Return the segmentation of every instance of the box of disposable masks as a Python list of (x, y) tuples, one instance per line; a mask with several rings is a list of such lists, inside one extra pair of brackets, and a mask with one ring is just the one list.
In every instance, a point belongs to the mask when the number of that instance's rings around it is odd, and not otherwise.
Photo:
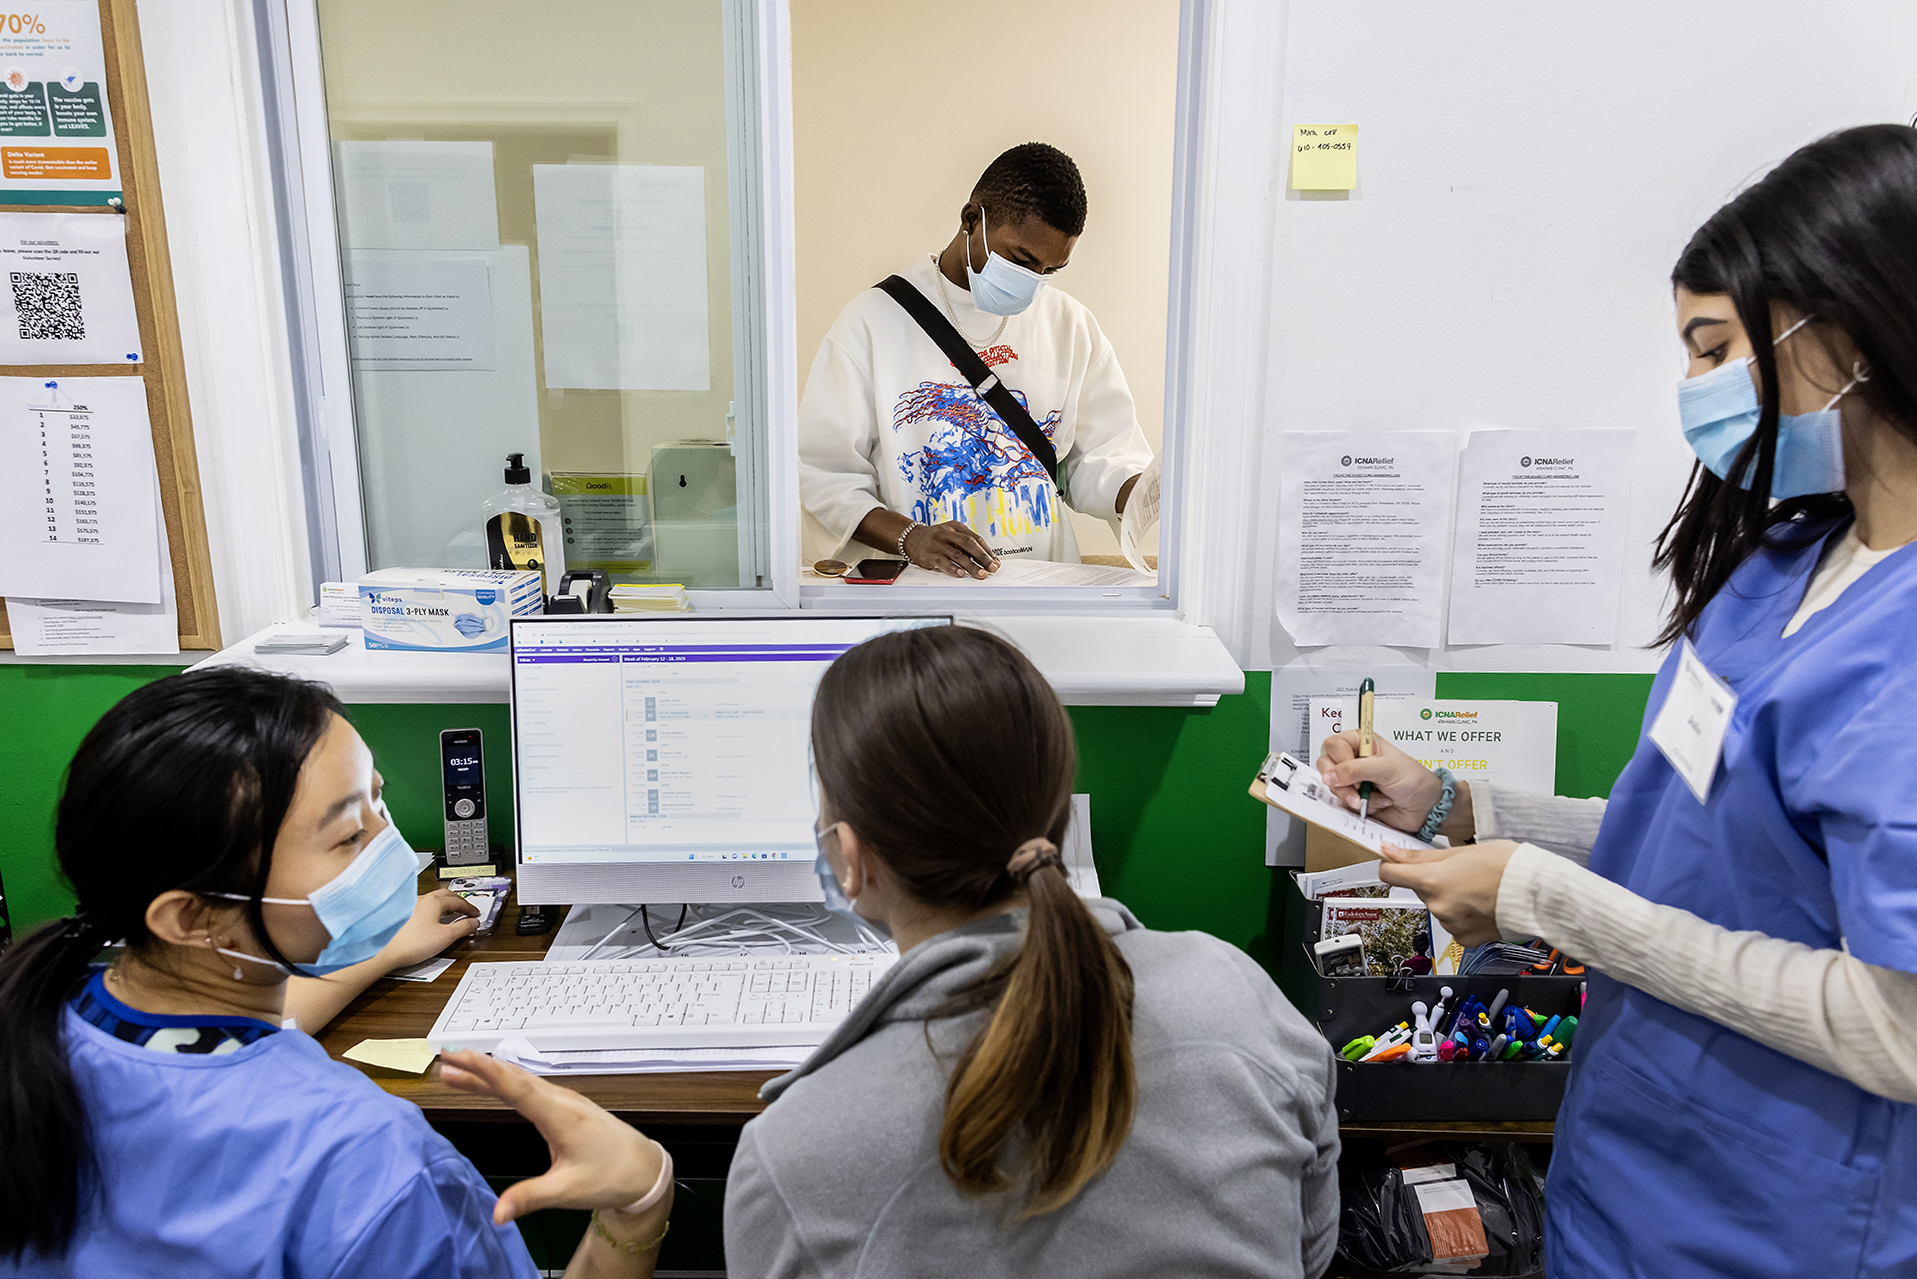
[(360, 615), (367, 650), (456, 651), (476, 652), (506, 650), (510, 617), (539, 614), (543, 610), (542, 575), (536, 570), (507, 571), (394, 568), (367, 573), (358, 580)]

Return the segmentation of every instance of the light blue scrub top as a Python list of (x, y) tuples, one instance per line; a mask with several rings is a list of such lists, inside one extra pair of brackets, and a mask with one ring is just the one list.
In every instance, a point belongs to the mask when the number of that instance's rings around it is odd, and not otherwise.
[[(1680, 907), (1731, 930), (1754, 930), (1823, 950), (1842, 946), (1869, 964), (1917, 973), (1917, 546), (1882, 560), (1789, 639), (1782, 636), (1824, 548), (1843, 526), (1800, 550), (1764, 550), (1742, 566), (1701, 617), (1693, 643), (1703, 663), (1739, 695), (1708, 802), (1701, 804), (1646, 738), (1613, 789), (1590, 867), (1652, 901)], [(1568, 1096), (1559, 1116), (1547, 1187), (1547, 1268), (1554, 1279), (1636, 1276), (1909, 1276), (1917, 1273), (1917, 1108), (1878, 1097), (1742, 1034), (1592, 972)], [(1676, 652), (1658, 674), (1644, 722), (1647, 730), (1669, 692)]]
[[(103, 1191), (62, 1259), (30, 1259), (17, 1271), (0, 1258), (0, 1273), (41, 1279), (56, 1276), (274, 1276), (286, 1279), (465, 1279), (472, 1276), (533, 1279), (537, 1273), (515, 1225), (493, 1225), (494, 1195), (470, 1162), (428, 1126), (417, 1107), (391, 1096), (354, 1068), (332, 1061), (314, 1039), (293, 1029), (272, 1033), (232, 1052), (166, 1053), (119, 1040), (67, 1007), (63, 1031), (90, 1125)], [(131, 1018), (144, 1017), (113, 1000), (112, 1012)]]

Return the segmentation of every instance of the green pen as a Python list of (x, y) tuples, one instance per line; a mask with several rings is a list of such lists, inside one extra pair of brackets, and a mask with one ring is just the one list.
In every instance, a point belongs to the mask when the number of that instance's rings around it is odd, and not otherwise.
[[(1361, 681), (1358, 700), (1358, 725), (1359, 736), (1358, 757), (1369, 758), (1376, 752), (1373, 737), (1373, 720), (1375, 696), (1374, 681), (1368, 677)], [(1368, 817), (1369, 802), (1373, 789), (1370, 781), (1362, 781), (1359, 788), (1360, 804), (1359, 815), (1362, 821)]]

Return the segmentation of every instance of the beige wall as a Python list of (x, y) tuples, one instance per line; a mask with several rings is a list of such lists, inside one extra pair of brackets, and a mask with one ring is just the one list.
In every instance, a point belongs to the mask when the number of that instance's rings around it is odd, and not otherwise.
[(727, 405), (733, 398), (726, 134), (721, 5), (715, 0), (577, 0), (541, 7), (508, 0), (321, 0), (320, 13), (329, 115), (334, 138), (492, 141), (501, 242), (530, 246), (535, 311), (539, 304), (538, 249), (533, 213), (532, 165), (583, 161), (703, 166), (705, 175), (711, 390), (701, 391), (548, 390), (544, 385), (543, 332), (534, 326), (544, 469), (646, 472), (653, 444), (686, 439), (724, 439)]
[[(977, 0), (963, 5), (937, 0), (791, 0), (799, 357), (802, 378), (834, 317), (855, 293), (950, 240), (973, 183), (992, 158), (1011, 145), (1034, 140), (1055, 144), (1075, 159), (1088, 186), (1089, 214), (1085, 233), (1058, 285), (1087, 305), (1110, 337), (1138, 404), (1140, 422), (1156, 449), (1161, 431), (1178, 17), (1178, 0)], [(1086, 554), (1116, 552), (1109, 528), (1080, 517), (1077, 535)]]

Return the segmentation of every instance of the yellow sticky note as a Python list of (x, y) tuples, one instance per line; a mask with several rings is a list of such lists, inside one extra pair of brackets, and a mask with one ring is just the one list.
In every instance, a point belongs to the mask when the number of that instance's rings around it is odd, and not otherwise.
[(413, 1074), (423, 1074), (438, 1054), (425, 1039), (399, 1039), (389, 1040), (367, 1039), (349, 1049), (343, 1054), (347, 1059), (382, 1068)]
[(1291, 188), (1295, 190), (1352, 190), (1357, 181), (1356, 138), (1358, 126), (1354, 124), (1330, 125), (1301, 125), (1294, 126), (1291, 166)]

